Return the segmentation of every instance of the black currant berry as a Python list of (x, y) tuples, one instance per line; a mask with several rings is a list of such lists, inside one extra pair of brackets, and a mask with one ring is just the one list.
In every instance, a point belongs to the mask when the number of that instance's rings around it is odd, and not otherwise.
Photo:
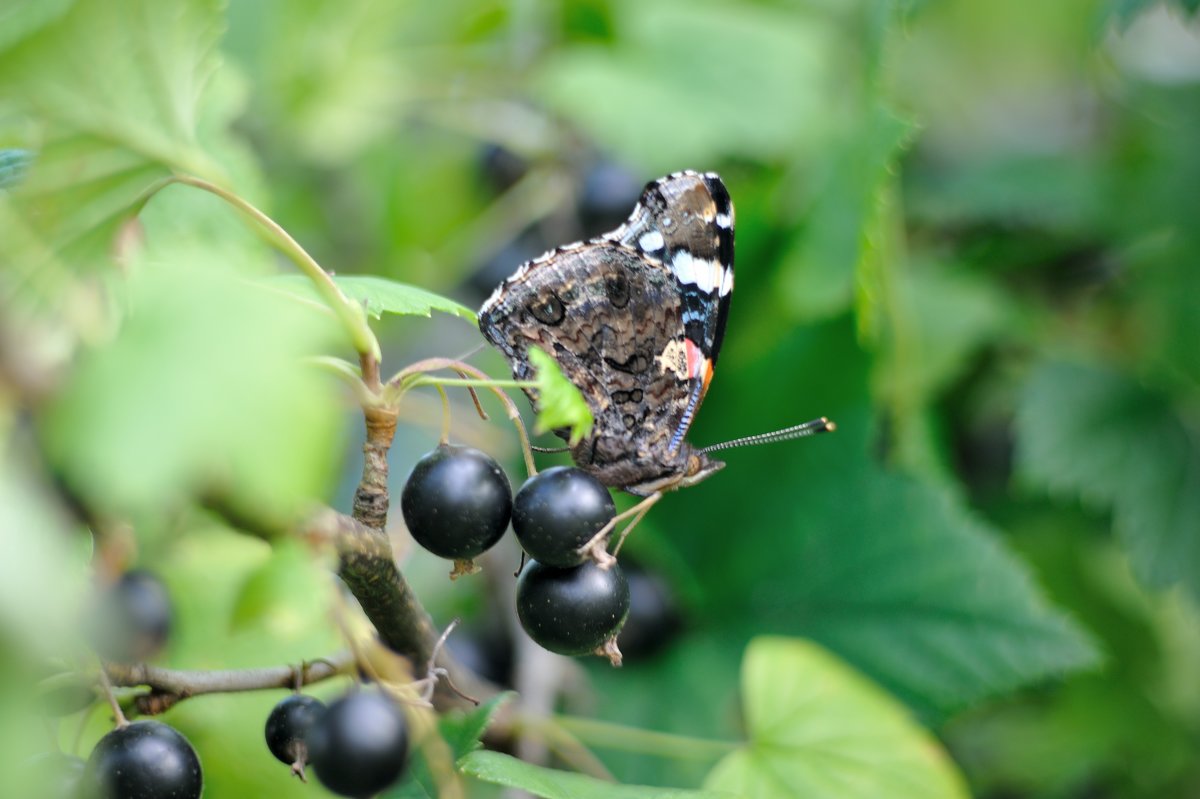
[(81, 796), (85, 799), (196, 799), (202, 795), (203, 783), (200, 762), (193, 748), (183, 735), (166, 724), (154, 721), (139, 721), (114, 730), (103, 737), (91, 753), (81, 780)]
[(337, 700), (314, 722), (307, 735), (309, 758), (314, 772), (322, 784), (333, 793), (349, 797), (370, 797), (395, 783), (405, 771), (407, 764), (408, 738), (407, 721), (401, 707), (387, 696), (374, 690), (360, 690)]
[(652, 656), (667, 646), (683, 627), (683, 619), (678, 604), (668, 583), (659, 575), (625, 563), (625, 574), (630, 590), (630, 612), (617, 638), (622, 652), (630, 660)]
[(458, 561), (467, 561), (483, 553), (499, 540), (508, 525), (512, 507), (511, 487), (503, 471), (491, 457), (475, 449), (449, 445), (441, 445), (417, 461), (401, 494), (401, 509), (408, 529), (418, 543), (433, 554)]
[(146, 571), (133, 570), (124, 574), (100, 596), (91, 618), (90, 640), (94, 649), (103, 659), (120, 662), (135, 662), (149, 659), (159, 651), (167, 640), (171, 625), (172, 612), (168, 594), (165, 587), (158, 577)]
[(573, 568), (559, 568), (531, 561), (522, 573), (517, 585), (517, 612), (522, 626), (534, 641), (547, 650), (566, 655), (580, 655), (603, 650), (617, 666), (621, 660), (613, 640), (627, 616), (630, 605), (629, 588), (619, 566), (615, 564), (606, 571), (590, 561)]
[(271, 711), (265, 724), (265, 739), (269, 749), (278, 760), (291, 766), (294, 774), (305, 780), (304, 768), (310, 758), (305, 737), (315, 721), (325, 710), (325, 705), (315, 698), (300, 694), (292, 694), (279, 702)]
[(577, 468), (558, 466), (546, 470), (528, 479), (514, 497), (512, 516), (513, 529), (525, 551), (535, 560), (546, 565), (565, 567), (578, 565), (587, 558), (578, 550), (615, 516), (615, 506), (609, 492), (596, 478)]

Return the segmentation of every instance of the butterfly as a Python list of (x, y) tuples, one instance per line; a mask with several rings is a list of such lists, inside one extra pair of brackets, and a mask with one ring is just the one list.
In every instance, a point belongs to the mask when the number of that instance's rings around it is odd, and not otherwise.
[(727, 189), (717, 174), (681, 171), (648, 183), (628, 220), (615, 230), (591, 240), (564, 245), (522, 265), (496, 289), (479, 311), (479, 327), (485, 338), (506, 356), (518, 381), (534, 377), (527, 355), (531, 346), (541, 348), (555, 359), (564, 376), (580, 389), (596, 420), (591, 433), (569, 449), (576, 465), (605, 484), (644, 497), (702, 481), (725, 465), (687, 442), (686, 435), (710, 385), (727, 324), (734, 282), (734, 209)]

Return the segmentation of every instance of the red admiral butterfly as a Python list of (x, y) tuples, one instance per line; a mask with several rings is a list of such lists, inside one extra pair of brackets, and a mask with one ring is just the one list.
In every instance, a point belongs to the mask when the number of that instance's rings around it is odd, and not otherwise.
[(579, 388), (596, 418), (593, 432), (569, 450), (576, 465), (609, 486), (653, 499), (662, 492), (699, 482), (725, 466), (707, 453), (745, 443), (762, 443), (833, 429), (825, 418), (781, 431), (700, 450), (683, 440), (709, 387), (727, 323), (734, 280), (734, 209), (725, 185), (716, 174), (683, 171), (649, 183), (628, 220), (619, 228), (593, 240), (565, 245), (524, 264), (495, 290), (479, 312), (479, 326), (485, 338), (507, 356), (517, 380), (533, 378), (527, 351), (534, 345), (552, 356), (567, 379)]

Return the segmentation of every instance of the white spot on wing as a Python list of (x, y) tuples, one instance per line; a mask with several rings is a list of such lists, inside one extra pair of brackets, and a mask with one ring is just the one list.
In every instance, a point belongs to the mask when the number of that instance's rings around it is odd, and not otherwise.
[(686, 249), (676, 252), (671, 262), (672, 271), (681, 283), (694, 285), (701, 291), (707, 293), (717, 290), (722, 283), (724, 278), (722, 265), (718, 261), (694, 258)]
[(716, 222), (717, 226), (723, 229), (728, 229), (731, 225), (731, 220), (728, 214), (723, 213), (716, 215)]
[(725, 268), (721, 283), (719, 292), (720, 296), (726, 296), (733, 290), (734, 278), (733, 269)]
[(658, 251), (662, 249), (664, 245), (664, 240), (662, 234), (656, 230), (651, 230), (641, 236), (638, 240), (638, 245), (642, 250), (650, 252)]

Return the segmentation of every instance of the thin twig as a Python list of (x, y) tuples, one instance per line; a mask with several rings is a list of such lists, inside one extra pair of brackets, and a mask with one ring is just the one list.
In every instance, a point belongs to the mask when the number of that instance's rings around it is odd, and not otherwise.
[(126, 727), (129, 723), (115, 696), (113, 689), (113, 684), (106, 670), (106, 665), (102, 660), (99, 675), (99, 679), (102, 689), (113, 712), (116, 728), (119, 729)]
[(173, 670), (145, 664), (128, 664), (106, 663), (100, 675), (101, 682), (124, 687), (147, 686), (151, 692), (137, 696), (134, 704), (140, 714), (153, 715), (162, 712), (187, 698), (206, 694), (243, 692), (308, 685), (353, 671), (354, 661), (349, 652), (342, 652), (331, 656), (310, 662), (307, 667), (298, 670), (292, 665), (234, 670)]

